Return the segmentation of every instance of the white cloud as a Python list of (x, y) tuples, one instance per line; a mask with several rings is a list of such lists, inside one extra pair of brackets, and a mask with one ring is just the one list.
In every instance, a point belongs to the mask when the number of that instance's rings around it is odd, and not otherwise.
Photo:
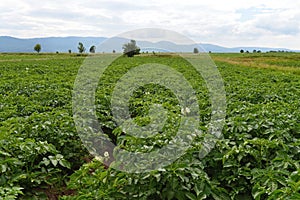
[(68, 0), (62, 1), (55, 0), (49, 1), (27, 0), (12, 0), (0, 5), (0, 31), (1, 35), (9, 35), (19, 37), (36, 37), (76, 35), (83, 36), (105, 36), (110, 37), (123, 32), (145, 27), (170, 29), (184, 34), (197, 42), (212, 43), (228, 46), (241, 46), (245, 45), (254, 46), (274, 46), (300, 49), (300, 2), (292, 0), (280, 1), (262, 0), (242, 1), (238, 0), (222, 1), (218, 0), (200, 1), (194, 0), (190, 1), (174, 0), (146, 0), (132, 1), (84, 0), (72, 1)]

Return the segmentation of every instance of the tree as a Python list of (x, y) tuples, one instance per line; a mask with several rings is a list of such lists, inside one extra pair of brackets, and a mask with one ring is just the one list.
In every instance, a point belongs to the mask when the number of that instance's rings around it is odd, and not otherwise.
[(34, 49), (38, 54), (41, 50), (41, 45), (40, 44), (36, 44), (34, 48)]
[(242, 49), (241, 48), (240, 53), (244, 53), (244, 50)]
[(257, 49), (256, 51), (254, 48), (253, 53), (257, 53)]
[(95, 53), (96, 49), (96, 47), (94, 45), (90, 47), (89, 52), (91, 53)]
[(116, 53), (115, 49), (114, 51), (113, 49), (112, 53)]
[(193, 51), (193, 53), (198, 54), (196, 53), (200, 53), (199, 52), (198, 48), (194, 48)]
[(134, 40), (132, 40), (128, 43), (124, 44), (122, 48), (123, 48), (123, 54), (128, 56), (129, 57), (134, 57), (132, 56), (136, 55), (140, 53), (140, 48), (136, 45), (136, 41)]
[(79, 42), (78, 47), (79, 53), (81, 53), (85, 52), (85, 48), (81, 42)]
[(71, 55), (72, 52), (70, 48), (68, 51)]

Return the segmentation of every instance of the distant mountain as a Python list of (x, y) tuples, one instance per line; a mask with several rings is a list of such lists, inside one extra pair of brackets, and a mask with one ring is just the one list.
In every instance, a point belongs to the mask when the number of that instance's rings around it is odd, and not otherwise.
[[(39, 43), (42, 47), (42, 52), (68, 52), (69, 48), (73, 52), (78, 52), (77, 46), (79, 42), (82, 42), (86, 48), (87, 53), (91, 45), (96, 45), (96, 52), (111, 52), (114, 50), (118, 52), (122, 52), (122, 45), (130, 40), (126, 38), (115, 37), (110, 39), (103, 37), (51, 37), (41, 38), (21, 39), (8, 36), (0, 36), (0, 52), (32, 52), (35, 45)], [(290, 51), (292, 50), (281, 48), (274, 48), (252, 47), (241, 47), (229, 48), (211, 44), (185, 45), (180, 45), (170, 42), (166, 41), (154, 42), (156, 43), (145, 41), (137, 41), (137, 45), (141, 48), (142, 51), (148, 51), (150, 52), (155, 51), (168, 52), (166, 51), (181, 52), (192, 52), (196, 46), (200, 51), (203, 49), (207, 52), (239, 52), (242, 48), (245, 52), (247, 49), (250, 53), (254, 50), (261, 50), (262, 52), (271, 51)]]
[(20, 39), (12, 37), (6, 36), (0, 36), (0, 52), (31, 52), (35, 51), (33, 49), (36, 44), (41, 44), (42, 48), (41, 52), (68, 52), (69, 48), (72, 52), (78, 52), (78, 51), (77, 47), (79, 42), (82, 42), (88, 51), (88, 48), (93, 45), (96, 45), (100, 43), (107, 38), (101, 37), (54, 37), (40, 38), (24, 39)]

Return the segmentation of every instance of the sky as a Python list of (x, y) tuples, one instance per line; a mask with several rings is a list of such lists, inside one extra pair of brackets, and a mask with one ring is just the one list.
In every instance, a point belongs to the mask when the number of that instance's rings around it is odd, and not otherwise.
[(294, 0), (287, 0), (283, 1), (275, 0), (253, 0), (249, 1), (235, 0), (209, 0), (205, 1), (199, 0), (140, 0), (136, 1), (112, 0), (66, 0), (62, 1), (54, 0), (10, 0), (0, 4), (0, 35), (22, 38), (47, 37), (54, 36), (85, 36), (112, 37), (124, 32), (142, 28), (161, 28), (175, 31), (199, 43), (208, 43), (220, 45), (227, 47), (252, 46), (257, 47), (274, 47), (294, 49), (300, 49), (300, 1)]

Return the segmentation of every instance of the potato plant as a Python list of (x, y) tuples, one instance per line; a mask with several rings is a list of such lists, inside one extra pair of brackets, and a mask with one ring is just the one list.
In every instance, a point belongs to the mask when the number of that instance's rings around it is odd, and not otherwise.
[[(130, 113), (136, 124), (143, 126), (150, 123), (149, 112), (152, 105), (160, 103), (167, 112), (167, 117), (161, 133), (147, 139), (135, 138), (125, 134), (114, 122), (110, 105), (112, 93), (117, 82), (126, 72), (136, 66), (151, 62), (160, 63), (171, 67), (184, 75), (196, 92), (200, 112), (198, 129), (204, 134), (197, 137), (185, 154), (168, 166), (150, 172), (137, 174), (118, 171), (103, 164), (101, 159), (90, 154), (82, 144), (75, 127), (72, 110), (72, 100), (73, 84), (84, 57), (71, 54), (0, 54), (0, 199), (155, 199), (278, 199), (300, 199), (300, 124), (299, 103), (300, 91), (299, 54), (286, 53), (276, 54), (262, 54), (211, 54), (223, 78), (226, 91), (227, 111), (221, 139), (216, 139), (216, 145), (205, 157), (201, 156), (211, 115), (209, 94), (203, 79), (186, 61), (177, 56), (153, 55), (149, 56), (121, 57), (111, 64), (99, 82), (95, 99), (96, 113), (101, 127), (113, 143), (129, 151), (148, 152), (161, 148), (176, 135), (182, 111), (174, 94), (167, 88), (152, 83), (134, 90), (129, 102)], [(106, 157), (114, 156), (109, 152)]]

